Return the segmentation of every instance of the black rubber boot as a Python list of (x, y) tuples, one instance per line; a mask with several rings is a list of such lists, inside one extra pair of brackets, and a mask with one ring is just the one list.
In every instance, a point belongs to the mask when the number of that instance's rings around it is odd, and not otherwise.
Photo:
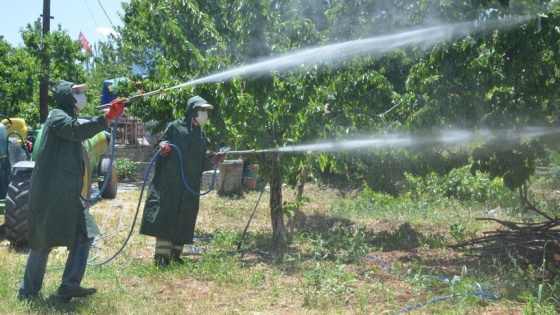
[(85, 288), (78, 286), (73, 286), (69, 287), (65, 286), (61, 286), (58, 290), (58, 294), (63, 302), (67, 302), (71, 300), (73, 298), (80, 298), (95, 294), (98, 291), (94, 288)]
[(169, 266), (170, 264), (170, 257), (166, 255), (156, 254), (154, 256), (154, 262), (157, 268), (165, 268)]
[(173, 263), (180, 265), (183, 265), (184, 263), (183, 258), (182, 260), (181, 255), (182, 251), (172, 251), (170, 258), (170, 262)]

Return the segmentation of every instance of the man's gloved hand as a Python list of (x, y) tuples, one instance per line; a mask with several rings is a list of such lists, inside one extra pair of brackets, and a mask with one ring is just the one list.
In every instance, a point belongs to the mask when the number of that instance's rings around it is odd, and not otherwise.
[(220, 153), (216, 153), (212, 158), (212, 164), (216, 165), (214, 164), (220, 163), (220, 164), (224, 162), (227, 154), (226, 153), (218, 152)]
[(170, 153), (171, 152), (171, 148), (168, 142), (161, 142), (159, 145), (160, 150), (161, 148), (160, 155), (166, 155)]
[(109, 110), (105, 113), (106, 117), (113, 120), (120, 116), (124, 110), (125, 106), (124, 103), (125, 99), (116, 99), (111, 102)]

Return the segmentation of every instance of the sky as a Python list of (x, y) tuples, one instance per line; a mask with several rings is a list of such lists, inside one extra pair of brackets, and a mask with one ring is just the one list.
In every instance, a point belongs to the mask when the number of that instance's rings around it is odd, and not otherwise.
[[(122, 22), (119, 15), (123, 13), (121, 2), (129, 2), (129, 0), (50, 0), (51, 5), (50, 14), (55, 19), (51, 19), (50, 26), (51, 31), (59, 30), (59, 24), (62, 30), (66, 30), (69, 36), (73, 39), (77, 40), (81, 31), (91, 46), (99, 41), (106, 41), (108, 35), (114, 30), (113, 26), (122, 26)], [(25, 28), (27, 24), (32, 24), (41, 17), (43, 10), (43, 4), (44, 0), (0, 0), (0, 35), (11, 45), (15, 47), (23, 45), (21, 37), (20, 30)]]

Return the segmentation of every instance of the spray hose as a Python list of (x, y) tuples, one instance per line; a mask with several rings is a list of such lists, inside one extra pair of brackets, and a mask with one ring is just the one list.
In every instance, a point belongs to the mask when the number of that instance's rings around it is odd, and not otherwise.
[[(111, 256), (102, 262), (93, 264), (89, 263), (87, 265), (103, 265), (109, 262), (119, 255), (128, 243), (134, 230), (140, 209), (144, 191), (149, 175), (154, 163), (160, 155), (162, 150), (160, 147), (154, 154), (146, 171), (142, 184), (141, 194), (140, 194), (137, 207), (130, 230), (125, 240), (119, 249)], [(214, 189), (217, 171), (220, 162), (215, 163), (214, 171), (210, 185), (207, 191), (203, 192), (197, 192), (192, 189), (185, 178), (182, 154), (177, 146), (173, 144), (168, 144), (172, 149), (176, 151), (179, 157), (180, 165), (181, 178), (184, 185), (187, 190), (194, 195), (201, 196), (207, 195)], [(108, 174), (105, 178), (98, 194), (92, 198), (87, 198), (80, 196), (81, 199), (90, 204), (98, 200), (105, 189), (110, 179), (112, 172), (108, 172)], [(255, 149), (251, 150), (231, 151), (228, 147), (224, 147), (215, 155), (218, 156), (229, 154), (252, 154), (257, 152)], [(113, 140), (111, 144), (111, 148), (109, 170), (113, 167), (115, 147), (115, 141)], [(160, 93), (161, 89), (157, 91), (151, 92), (136, 96), (130, 100)], [(114, 122), (112, 139), (116, 139), (116, 135), (118, 123), (118, 117)], [(96, 240), (102, 239), (99, 236)]]
[[(169, 145), (172, 149), (173, 150), (177, 151), (177, 153), (179, 157), (180, 165), (180, 169), (182, 181), (185, 187), (192, 194), (198, 196), (202, 196), (206, 195), (212, 191), (210, 190), (213, 190), (215, 184), (215, 180), (219, 163), (215, 163), (214, 171), (212, 179), (210, 186), (207, 191), (206, 191), (202, 193), (194, 191), (190, 186), (187, 181), (184, 174), (184, 167), (183, 162), (182, 155), (178, 147), (173, 144), (169, 144)], [(156, 153), (155, 155), (158, 156), (161, 150), (160, 148)]]
[[(130, 228), (129, 232), (126, 238), (119, 249), (111, 256), (105, 260), (101, 262), (97, 263), (88, 263), (88, 265), (93, 266), (97, 266), (106, 264), (111, 261), (119, 255), (128, 243), (131, 237), (134, 230), (140, 209), (143, 195), (145, 188), (149, 175), (151, 168), (158, 156), (160, 150), (154, 154), (151, 160), (149, 165), (146, 171), (142, 184), (141, 192), (139, 197), (136, 211), (133, 217), (133, 221)], [(113, 159), (113, 156), (110, 157)]]
[[(111, 256), (105, 260), (99, 263), (92, 264), (88, 263), (89, 266), (97, 265), (101, 265), (105, 264), (109, 262), (119, 255), (128, 243), (131, 237), (134, 230), (140, 209), (144, 192), (149, 175), (152, 168), (155, 162), (160, 155), (161, 148), (155, 152), (145, 173), (139, 198), (136, 211), (134, 215), (133, 221), (131, 227), (127, 236), (125, 240), (119, 249)], [(201, 193), (193, 190), (189, 185), (185, 177), (184, 172), (184, 167), (181, 153), (178, 147), (172, 144), (168, 145), (179, 154), (181, 177), (184, 185), (190, 193), (199, 196), (207, 195), (209, 193), (214, 189), (217, 170), (219, 165), (217, 162), (215, 165), (211, 183), (207, 191)], [(111, 166), (114, 158), (114, 141), (112, 145), (111, 156), (111, 162), (110, 164)], [(93, 199), (95, 200), (99, 198), (100, 194)]]

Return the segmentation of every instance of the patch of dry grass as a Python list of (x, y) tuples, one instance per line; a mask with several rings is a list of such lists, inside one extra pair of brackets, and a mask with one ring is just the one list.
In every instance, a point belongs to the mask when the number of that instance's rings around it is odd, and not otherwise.
[[(446, 232), (446, 227), (432, 223), (409, 225), (405, 220), (389, 218), (356, 219), (332, 216), (333, 209), (341, 199), (350, 200), (358, 196), (356, 191), (340, 191), (333, 188), (308, 184), (304, 195), (310, 199), (301, 209), (294, 244), (284, 251), (272, 248), (268, 239), (271, 233), (267, 190), (258, 204), (241, 251), (236, 251), (236, 246), (259, 196), (259, 191), (246, 191), (242, 196), (220, 197), (214, 192), (202, 198), (197, 230), (198, 240), (194, 245), (205, 250), (201, 253), (184, 248), (185, 265), (159, 270), (152, 265), (154, 238), (138, 235), (138, 224), (128, 237), (137, 209), (140, 190), (119, 191), (117, 199), (98, 202), (91, 209), (99, 225), (103, 227), (103, 237), (97, 241), (91, 252), (93, 266), (89, 266), (83, 285), (97, 287), (99, 293), (89, 298), (62, 304), (53, 296), (44, 302), (27, 305), (16, 301), (17, 289), (25, 264), (26, 254), (9, 248), (7, 240), (1, 243), (0, 254), (0, 313), (13, 314), (35, 313), (44, 314), (268, 314), (397, 314), (401, 309), (454, 293), (459, 293), (455, 298), (411, 309), (410, 314), (523, 314), (524, 305), (510, 299), (492, 300), (470, 294), (470, 285), (483, 278), (498, 297), (505, 296), (506, 286), (481, 262), (444, 247), (408, 246), (398, 239), (411, 235), (428, 238)], [(51, 255), (45, 281), (44, 294), (53, 294), (59, 284), (66, 253), (62, 248)], [(432, 275), (448, 279), (462, 274), (466, 268), (468, 272), (461, 284), (454, 286), (421, 275)], [(293, 201), (293, 191), (286, 187), (283, 200)], [(113, 260), (104, 263), (120, 249), (126, 240), (127, 244)], [(380, 242), (392, 242), (392, 246), (379, 247)]]

